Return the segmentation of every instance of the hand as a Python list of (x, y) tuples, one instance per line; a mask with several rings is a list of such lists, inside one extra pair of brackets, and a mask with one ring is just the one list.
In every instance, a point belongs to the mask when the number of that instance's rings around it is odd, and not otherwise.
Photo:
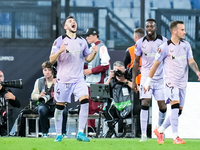
[(152, 78), (148, 77), (143, 87), (144, 91), (144, 95), (148, 89), (148, 91), (149, 91), (151, 87), (150, 85)]
[(92, 74), (92, 71), (89, 69), (84, 69), (84, 75), (86, 76)]
[(7, 100), (11, 99), (9, 100), (15, 100), (15, 96), (10, 92), (7, 92), (5, 95), (5, 99)]
[(138, 86), (135, 82), (132, 82), (132, 90), (136, 93), (139, 91)]
[(66, 47), (63, 43), (60, 47), (59, 52), (60, 53), (64, 52), (65, 50), (66, 52)]
[(109, 75), (109, 77), (110, 79), (114, 77), (114, 70), (110, 70)]
[(198, 81), (200, 81), (200, 72), (198, 70), (197, 73), (196, 73), (198, 77)]
[(46, 95), (46, 92), (41, 92), (38, 98), (40, 98)]
[(96, 54), (98, 51), (98, 45), (97, 47), (96, 45), (92, 47), (93, 52)]

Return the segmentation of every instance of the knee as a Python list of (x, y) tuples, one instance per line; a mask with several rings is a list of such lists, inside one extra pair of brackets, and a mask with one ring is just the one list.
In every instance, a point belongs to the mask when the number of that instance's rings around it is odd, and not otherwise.
[(43, 106), (39, 106), (38, 109), (38, 114), (43, 116), (48, 115), (49, 112), (47, 107), (46, 107), (42, 105)]
[(158, 101), (159, 110), (162, 112), (166, 112), (167, 108), (167, 106), (164, 100), (162, 101)]
[(145, 106), (149, 107), (150, 105), (151, 99), (143, 99), (141, 103), (143, 107), (144, 106)]

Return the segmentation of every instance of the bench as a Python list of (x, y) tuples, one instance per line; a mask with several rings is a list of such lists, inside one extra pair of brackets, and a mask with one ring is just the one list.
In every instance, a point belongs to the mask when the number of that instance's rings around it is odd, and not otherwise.
[[(39, 132), (39, 115), (37, 114), (24, 114), (23, 116), (25, 119), (25, 136), (28, 137), (34, 137), (38, 138)], [(88, 119), (99, 119), (98, 122), (98, 126), (96, 136), (97, 138), (100, 133), (100, 130), (101, 120), (103, 117), (102, 113), (100, 111), (99, 115), (88, 115)], [(35, 120), (35, 135), (29, 134), (29, 121), (30, 119)], [(76, 128), (76, 134), (77, 136), (78, 127), (78, 123), (79, 115), (77, 114), (68, 114), (68, 119), (70, 118), (75, 119), (76, 125), (75, 130)], [(86, 136), (88, 136), (88, 126), (86, 122), (86, 129), (85, 127)], [(49, 117), (49, 119), (50, 119), (54, 117)]]

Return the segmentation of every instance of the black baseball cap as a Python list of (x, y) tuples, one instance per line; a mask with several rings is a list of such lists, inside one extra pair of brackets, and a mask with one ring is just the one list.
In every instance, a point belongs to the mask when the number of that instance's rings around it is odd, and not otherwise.
[(99, 31), (95, 28), (88, 28), (86, 31), (85, 35), (84, 33), (85, 36), (94, 35), (99, 35)]

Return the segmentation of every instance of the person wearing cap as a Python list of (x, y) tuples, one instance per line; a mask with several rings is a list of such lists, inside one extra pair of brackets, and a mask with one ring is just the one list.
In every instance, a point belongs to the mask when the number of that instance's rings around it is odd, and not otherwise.
[[(88, 28), (85, 34), (87, 42), (91, 45), (90, 50), (91, 51), (95, 49), (98, 49), (98, 51), (94, 58), (88, 65), (87, 69), (84, 69), (84, 74), (86, 77), (86, 82), (88, 86), (89, 94), (90, 92), (90, 84), (103, 83), (104, 83), (104, 78), (106, 77), (106, 73), (109, 68), (110, 62), (110, 57), (107, 48), (103, 42), (99, 40), (99, 31), (95, 28)], [(99, 113), (100, 109), (101, 111), (103, 107), (103, 104), (98, 102), (93, 102), (90, 97), (89, 100), (89, 114), (92, 114)], [(94, 119), (90, 119), (89, 121), (88, 119), (88, 127), (92, 127), (88, 129), (89, 133), (91, 129), (92, 132), (95, 131), (95, 121)]]

